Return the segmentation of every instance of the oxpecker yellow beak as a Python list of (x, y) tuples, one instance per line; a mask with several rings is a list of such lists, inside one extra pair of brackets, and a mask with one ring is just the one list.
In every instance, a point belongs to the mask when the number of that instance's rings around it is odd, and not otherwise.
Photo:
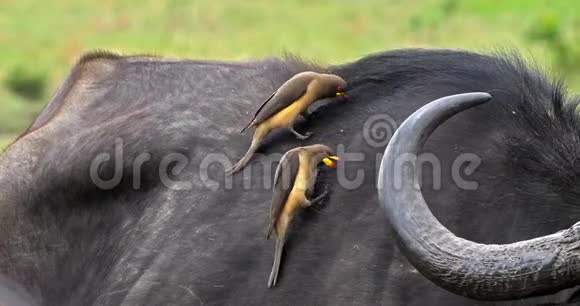
[(336, 92), (336, 97), (340, 97), (345, 95), (344, 94), (343, 92)]
[(324, 163), (326, 165), (333, 168), (336, 168), (336, 163), (333, 161), (340, 160), (340, 158), (336, 156), (328, 156), (322, 160)]

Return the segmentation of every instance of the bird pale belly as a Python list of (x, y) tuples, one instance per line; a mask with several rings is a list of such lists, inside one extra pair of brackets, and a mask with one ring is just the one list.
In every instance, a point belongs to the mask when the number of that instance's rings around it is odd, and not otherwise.
[(295, 118), (308, 107), (306, 95), (300, 99), (290, 105), (274, 115), (269, 119), (262, 123), (262, 125), (267, 125), (268, 130), (279, 128), (287, 128), (291, 124), (292, 124)]
[(312, 186), (316, 177), (313, 177), (313, 169), (317, 165), (313, 165), (310, 159), (305, 157), (303, 153), (299, 155), (300, 161), (300, 166), (293, 186), (292, 193), (300, 194), (304, 197), (305, 194)]
[(304, 194), (296, 191), (292, 190), (288, 197), (288, 199), (285, 205), (281, 214), (280, 213), (280, 218), (276, 224), (276, 233), (279, 239), (283, 239), (286, 235), (286, 231), (296, 212), (303, 206), (304, 200)]

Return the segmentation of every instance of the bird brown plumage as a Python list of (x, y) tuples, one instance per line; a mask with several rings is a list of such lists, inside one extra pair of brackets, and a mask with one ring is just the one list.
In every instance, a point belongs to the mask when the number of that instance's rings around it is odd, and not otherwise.
[(340, 159), (334, 156), (328, 146), (319, 144), (313, 145), (295, 148), (284, 154), (276, 170), (274, 181), (274, 192), (271, 205), (270, 222), (267, 232), (267, 238), (269, 239), (273, 231), (276, 235), (276, 242), (274, 260), (268, 283), (268, 288), (275, 286), (277, 281), (281, 258), (288, 227), (294, 216), (301, 208), (308, 207), (321, 200), (327, 194), (327, 190), (313, 199), (309, 199), (312, 195), (318, 172), (318, 166), (321, 161), (328, 166), (336, 168), (334, 161)]
[(336, 75), (319, 73), (308, 71), (297, 74), (287, 81), (277, 90), (266, 99), (258, 109), (252, 119), (248, 124), (241, 132), (251, 127), (256, 127), (250, 147), (242, 159), (235, 164), (232, 168), (227, 171), (228, 176), (233, 174), (244, 168), (260, 145), (264, 138), (273, 130), (279, 128), (286, 128), (292, 132), (298, 139), (306, 139), (312, 134), (310, 133), (303, 135), (294, 130), (294, 126), (295, 122), (299, 115), (307, 112), (308, 107), (318, 100), (323, 98), (337, 96), (344, 96), (343, 90), (347, 83), (340, 77)]

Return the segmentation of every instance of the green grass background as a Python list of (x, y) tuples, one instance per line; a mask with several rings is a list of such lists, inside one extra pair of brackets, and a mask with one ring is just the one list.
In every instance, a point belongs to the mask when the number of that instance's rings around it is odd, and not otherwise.
[(405, 1), (351, 0), (321, 1), (311, 0), (277, 1), (201, 0), (195, 1), (173, 0), (101, 0), (97, 1), (59, 0), (46, 1), (30, 0), (0, 0), (0, 148), (4, 146), (28, 125), (46, 102), (82, 52), (93, 49), (108, 49), (125, 54), (144, 53), (175, 57), (202, 59), (243, 60), (282, 54), (285, 50), (322, 63), (342, 63), (354, 60), (367, 54), (387, 49), (415, 47), (458, 48), (487, 52), (496, 48), (516, 48), (539, 64), (564, 76), (574, 91), (580, 90), (580, 52), (576, 46), (580, 36), (580, 1), (517, 0), (507, 1), (472, 0), (468, 1), (446, 0)]

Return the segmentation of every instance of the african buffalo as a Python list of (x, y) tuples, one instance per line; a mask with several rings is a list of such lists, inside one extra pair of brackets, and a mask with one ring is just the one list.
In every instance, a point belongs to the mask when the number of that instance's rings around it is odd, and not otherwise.
[[(238, 63), (177, 60), (152, 57), (124, 57), (102, 51), (83, 56), (28, 130), (0, 156), (0, 294), (0, 303), (58, 305), (513, 305), (567, 302), (573, 296), (578, 277), (578, 227), (534, 241), (550, 241), (545, 251), (483, 244), (506, 244), (550, 234), (574, 225), (580, 218), (580, 121), (576, 111), (580, 98), (568, 97), (561, 82), (551, 80), (516, 55), (443, 50), (398, 50), (371, 55), (345, 65), (322, 67), (293, 57)], [(331, 190), (323, 206), (301, 214), (290, 234), (277, 288), (267, 289), (274, 242), (265, 240), (271, 196), (271, 180), (277, 158), (292, 147), (316, 143), (328, 144), (342, 158), (336, 171), (321, 170), (320, 184)], [(348, 102), (320, 101), (301, 128), (315, 133), (305, 142), (284, 131), (275, 134), (245, 170), (229, 178), (224, 171), (247, 150), (251, 135), (238, 133), (259, 104), (292, 75), (305, 70), (336, 73), (347, 81)], [(422, 196), (408, 184), (409, 168), (385, 181), (388, 171), (397, 174), (396, 164), (383, 159), (378, 197), (377, 178), (389, 137), (410, 115), (428, 103), (445, 96), (476, 92), (489, 93), (491, 101), (450, 116), (449, 110), (417, 113), (389, 149), (387, 157), (396, 159), (397, 152), (425, 153), (428, 162), (420, 173)], [(442, 224), (437, 224), (424, 202)], [(493, 249), (495, 257), (480, 251)]]

